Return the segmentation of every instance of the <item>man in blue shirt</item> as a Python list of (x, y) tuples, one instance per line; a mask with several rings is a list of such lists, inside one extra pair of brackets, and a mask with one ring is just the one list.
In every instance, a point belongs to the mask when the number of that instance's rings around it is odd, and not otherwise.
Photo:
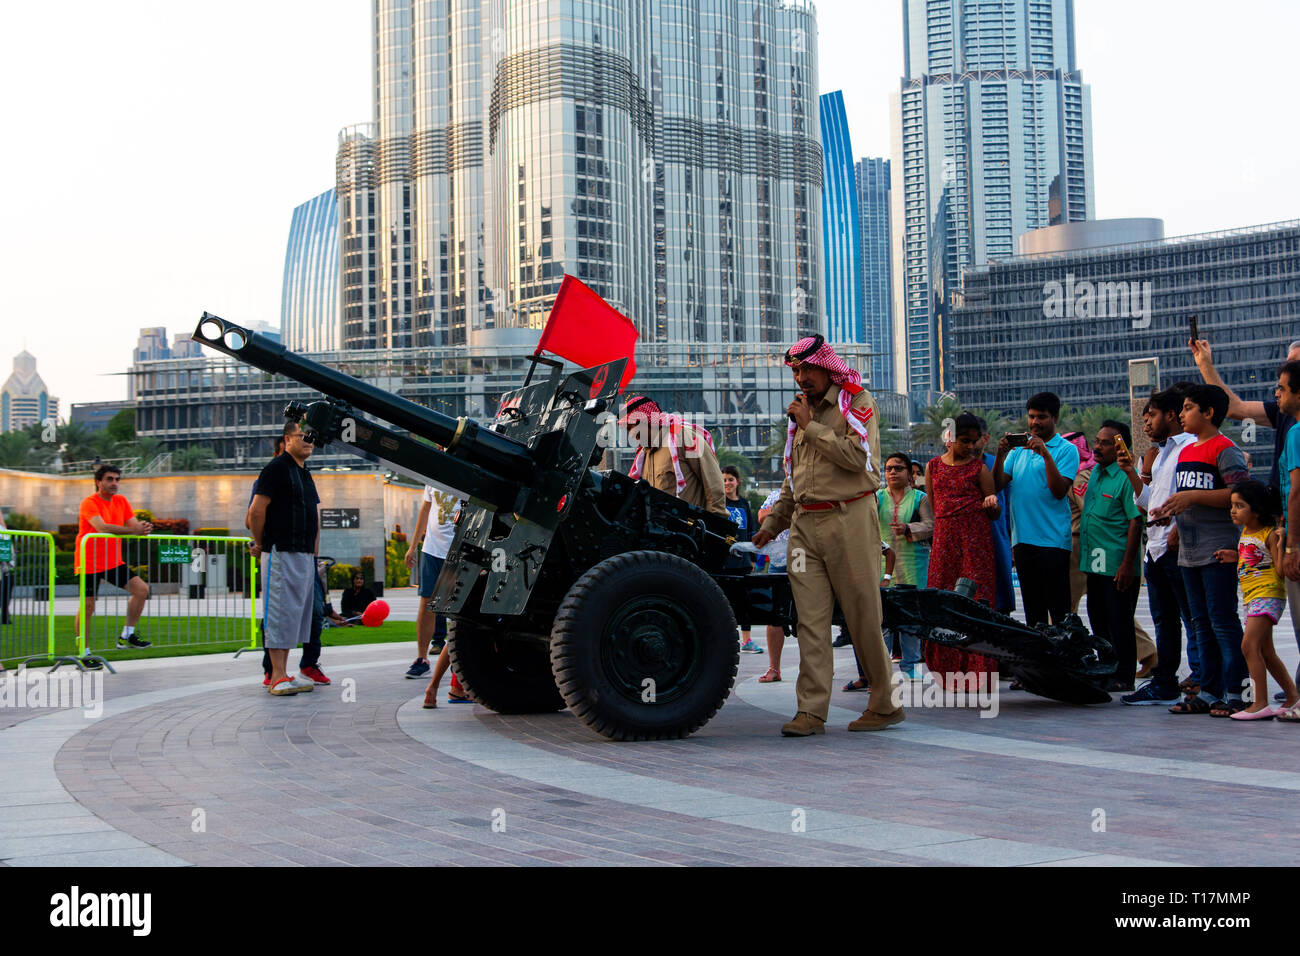
[(1029, 432), (1024, 444), (1013, 448), (1010, 434), (999, 441), (993, 470), (996, 490), (1009, 489), (1013, 556), (1021, 587), (1021, 598), (1028, 625), (1061, 623), (1070, 610), (1069, 568), (1072, 547), (1071, 514), (1067, 497), (1079, 467), (1078, 449), (1056, 432), (1061, 400), (1054, 393), (1044, 392), (1032, 396), (1026, 403)]

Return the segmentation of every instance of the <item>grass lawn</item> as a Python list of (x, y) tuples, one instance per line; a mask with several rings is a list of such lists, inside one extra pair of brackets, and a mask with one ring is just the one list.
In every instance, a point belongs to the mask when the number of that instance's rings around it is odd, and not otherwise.
[[(249, 645), (249, 620), (224, 617), (149, 617), (147, 610), (136, 629), (137, 635), (155, 645), (146, 649), (119, 650), (112, 647), (123, 623), (122, 617), (92, 618), (92, 649), (106, 660), (115, 661), (222, 653), (230, 654)], [(323, 647), (376, 643), (416, 642), (415, 622), (386, 622), (376, 628), (359, 626), (325, 629), (322, 634)], [(12, 626), (0, 629), (0, 659), (11, 661), (33, 646), (45, 647), (44, 639), (32, 641), (34, 635), (44, 635), (45, 619), (15, 616)], [(55, 619), (55, 651), (57, 655), (76, 655), (76, 643), (72, 617), (60, 616)], [(20, 643), (15, 647), (8, 642), (11, 634), (19, 638)]]

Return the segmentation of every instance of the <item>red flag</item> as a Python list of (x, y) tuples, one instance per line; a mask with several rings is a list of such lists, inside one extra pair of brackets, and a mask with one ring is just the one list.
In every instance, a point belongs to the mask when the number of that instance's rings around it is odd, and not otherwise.
[(631, 320), (613, 308), (580, 280), (570, 275), (565, 275), (552, 306), (548, 319), (534, 354), (540, 354), (543, 349), (586, 368), (623, 358), (628, 359), (620, 384), (620, 392), (626, 387), (636, 372), (634, 354), (638, 333)]

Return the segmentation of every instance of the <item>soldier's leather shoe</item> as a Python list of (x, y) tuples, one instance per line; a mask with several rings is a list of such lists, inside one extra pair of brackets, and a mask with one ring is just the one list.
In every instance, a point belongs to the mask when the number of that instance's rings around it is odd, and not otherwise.
[(803, 711), (797, 713), (791, 721), (782, 726), (781, 730), (782, 736), (793, 737), (803, 737), (825, 733), (825, 720)]
[(905, 718), (905, 713), (901, 707), (888, 714), (880, 714), (868, 709), (861, 716), (848, 725), (848, 731), (869, 731), (882, 730), (894, 724), (902, 722)]

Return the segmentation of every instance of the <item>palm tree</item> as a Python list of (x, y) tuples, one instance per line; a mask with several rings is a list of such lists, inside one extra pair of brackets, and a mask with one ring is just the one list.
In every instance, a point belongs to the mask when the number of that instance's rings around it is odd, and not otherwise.
[(940, 401), (926, 408), (923, 414), (925, 419), (911, 428), (911, 441), (913, 445), (928, 445), (937, 448), (942, 445), (945, 422), (950, 419), (955, 419), (963, 410), (959, 401), (955, 396), (944, 394)]
[(1129, 424), (1131, 415), (1129, 411), (1118, 406), (1097, 405), (1080, 408), (1063, 405), (1058, 423), (1058, 430), (1064, 432), (1080, 431), (1091, 442), (1105, 420), (1113, 420)]
[(64, 461), (84, 461), (95, 457), (97, 453), (96, 443), (94, 434), (84, 424), (68, 422), (56, 427), (56, 442), (61, 448)]
[(769, 444), (764, 449), (760, 456), (760, 465), (759, 472), (767, 476), (774, 476), (783, 474), (783, 466), (782, 461), (787, 437), (788, 419), (783, 418), (772, 424)]
[(132, 452), (139, 460), (140, 466), (146, 466), (155, 458), (167, 450), (161, 440), (150, 436), (136, 438)]
[(23, 468), (35, 464), (32, 446), (30, 438), (26, 431), (14, 431), (0, 434), (0, 467), (13, 468)]
[(212, 449), (206, 446), (190, 446), (173, 454), (172, 463), (173, 468), (178, 471), (199, 471), (209, 469), (215, 464), (215, 455)]
[(753, 462), (742, 454), (734, 450), (726, 448), (720, 444), (715, 447), (715, 454), (720, 468), (732, 466), (736, 467), (743, 479), (752, 476), (754, 469)]

